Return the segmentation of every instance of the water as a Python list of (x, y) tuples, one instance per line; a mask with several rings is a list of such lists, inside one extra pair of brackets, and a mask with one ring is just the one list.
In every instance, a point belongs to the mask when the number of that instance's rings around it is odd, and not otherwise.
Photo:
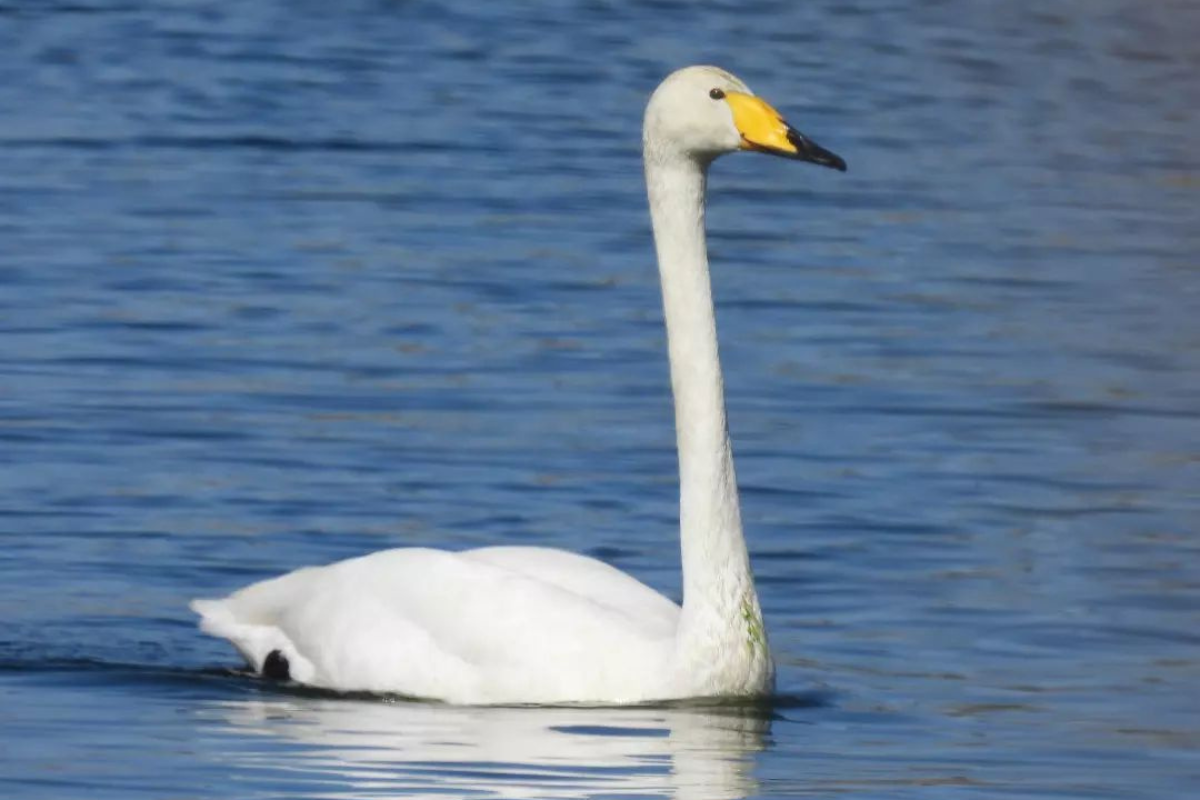
[[(1200, 278), (1199, 6), (1180, 0), (1040, 4), (1036, 9), (969, 3), (544, 4), (104, 2), (0, 2), (0, 791), (6, 798), (611, 797), (1185, 798), (1200, 787)], [(646, 95), (668, 70), (694, 61), (727, 65), (851, 165), (848, 175), (761, 157), (728, 158), (713, 170), (709, 221), (730, 409), (747, 528), (780, 679), (780, 697), (768, 705), (626, 709), (460, 709), (279, 690), (233, 673), (233, 652), (196, 632), (185, 602), (286, 570), (403, 544), (459, 548), (498, 542), (560, 546), (599, 555), (678, 596), (673, 438), (658, 298), (638, 157), (640, 116)]]

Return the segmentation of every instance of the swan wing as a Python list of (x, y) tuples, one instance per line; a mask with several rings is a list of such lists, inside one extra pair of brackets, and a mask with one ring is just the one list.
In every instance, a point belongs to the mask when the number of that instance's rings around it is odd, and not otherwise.
[[(299, 682), (336, 689), (393, 692), (460, 703), (640, 700), (660, 696), (673, 640), (662, 620), (674, 604), (602, 562), (538, 548), (490, 548), (462, 553), (422, 549), (389, 550), (319, 568), (303, 569), (247, 587), (225, 599), (194, 601), (204, 631), (230, 640), (255, 669), (262, 670), (273, 650), (286, 659), (289, 676)], [(621, 602), (622, 588), (640, 599)]]
[(503, 568), (532, 579), (542, 581), (588, 598), (599, 604), (623, 612), (650, 636), (673, 636), (678, 623), (680, 608), (676, 603), (630, 575), (603, 561), (561, 549), (532, 547), (497, 546), (462, 552), (465, 558)]

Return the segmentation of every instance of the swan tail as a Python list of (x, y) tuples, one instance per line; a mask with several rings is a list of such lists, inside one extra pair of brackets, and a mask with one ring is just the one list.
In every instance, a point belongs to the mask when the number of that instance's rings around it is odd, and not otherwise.
[(189, 604), (191, 609), (201, 617), (199, 627), (206, 634), (228, 640), (238, 651), (251, 669), (266, 677), (279, 680), (290, 680), (306, 683), (311, 682), (316, 670), (309, 660), (302, 656), (284, 631), (275, 625), (245, 622), (238, 619), (229, 599), (196, 599)]

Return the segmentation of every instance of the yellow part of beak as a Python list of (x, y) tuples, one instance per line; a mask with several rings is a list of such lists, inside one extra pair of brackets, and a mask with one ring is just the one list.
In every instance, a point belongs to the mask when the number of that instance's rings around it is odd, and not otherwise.
[(735, 124), (742, 137), (741, 150), (765, 149), (786, 154), (798, 154), (798, 149), (788, 137), (789, 127), (778, 111), (765, 101), (758, 97), (729, 90), (724, 96), (732, 110)]

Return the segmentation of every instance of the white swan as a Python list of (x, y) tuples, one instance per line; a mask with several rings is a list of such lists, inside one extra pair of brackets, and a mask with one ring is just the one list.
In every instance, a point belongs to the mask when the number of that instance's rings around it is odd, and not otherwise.
[(655, 90), (646, 109), (643, 136), (645, 171), (664, 301), (680, 471), (680, 526), (684, 598), (682, 607), (630, 576), (598, 560), (565, 551), (532, 547), (495, 547), (459, 552), (412, 548), (388, 550), (318, 568), (303, 569), (247, 587), (224, 599), (193, 601), (204, 632), (230, 640), (252, 668), (266, 675), (333, 689), (390, 692), (463, 704), (592, 702), (614, 704), (691, 697), (763, 695), (773, 690), (774, 670), (744, 540), (725, 407), (705, 242), (704, 215), (707, 166), (718, 156), (739, 150), (755, 150), (845, 170), (844, 161), (801, 135), (731, 73), (703, 65), (674, 72)]

